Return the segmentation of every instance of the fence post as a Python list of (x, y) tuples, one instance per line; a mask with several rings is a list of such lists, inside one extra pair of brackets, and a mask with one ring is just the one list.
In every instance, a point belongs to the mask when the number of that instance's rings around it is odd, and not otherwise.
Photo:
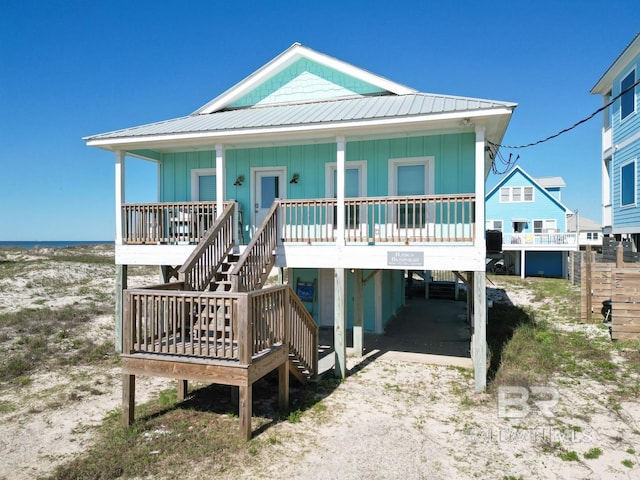
[(623, 268), (624, 266), (624, 251), (622, 243), (619, 243), (616, 248), (616, 268)]
[(586, 249), (585, 282), (586, 308), (586, 320), (589, 324), (592, 320), (592, 258), (591, 245), (587, 245)]

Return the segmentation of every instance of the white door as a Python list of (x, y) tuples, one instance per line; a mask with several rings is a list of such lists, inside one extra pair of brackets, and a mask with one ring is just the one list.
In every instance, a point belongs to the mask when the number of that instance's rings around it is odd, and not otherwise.
[(319, 269), (319, 290), (318, 294), (319, 302), (319, 315), (318, 322), (320, 326), (334, 326), (334, 291), (335, 287), (334, 282), (334, 269)]
[(262, 169), (254, 171), (253, 192), (253, 202), (254, 206), (253, 219), (253, 231), (260, 227), (275, 198), (286, 198), (286, 191), (285, 184), (286, 172), (284, 168), (275, 168), (273, 169)]

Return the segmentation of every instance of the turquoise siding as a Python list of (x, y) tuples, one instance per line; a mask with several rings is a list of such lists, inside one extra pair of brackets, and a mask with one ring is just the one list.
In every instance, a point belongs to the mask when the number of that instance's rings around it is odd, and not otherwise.
[[(216, 156), (215, 151), (203, 151), (197, 152), (166, 154), (162, 155), (161, 168), (160, 193), (160, 201), (164, 202), (179, 201), (191, 201), (191, 170), (205, 168), (215, 168), (216, 160)], [(236, 177), (230, 182), (232, 184)]]
[(473, 193), (475, 189), (474, 167), (475, 163), (475, 134), (469, 134), (444, 135), (352, 142), (347, 143), (346, 160), (367, 160), (367, 188), (368, 196), (383, 196), (388, 195), (388, 159), (428, 156), (433, 156), (435, 160), (435, 194)]
[[(368, 141), (348, 142), (346, 148), (346, 161), (367, 160), (367, 196), (388, 196), (388, 159), (411, 157), (434, 156), (435, 194), (473, 193), (475, 184), (474, 175), (475, 156), (474, 152), (475, 138), (473, 134), (456, 134)], [(251, 167), (286, 167), (288, 176), (298, 172), (301, 180), (296, 184), (287, 184), (287, 198), (325, 198), (325, 187), (326, 163), (336, 162), (336, 144), (309, 145), (230, 150), (226, 151), (226, 186), (227, 198), (240, 201), (244, 211), (248, 211), (251, 195)], [(199, 168), (215, 168), (215, 151), (176, 153), (162, 155), (160, 201), (187, 201), (191, 199), (191, 170)], [(246, 177), (243, 185), (237, 187), (232, 184), (239, 175)]]
[(317, 64), (307, 59), (301, 59), (296, 62), (235, 102), (231, 104), (232, 108), (246, 107), (261, 103), (265, 104), (315, 101), (348, 96), (383, 93), (384, 90), (338, 71), (322, 65)]
[[(384, 328), (404, 304), (404, 270), (383, 270), (382, 275), (382, 295), (384, 299), (382, 303), (382, 322)], [(289, 269), (290, 286), (295, 290), (297, 281), (303, 282), (316, 283), (316, 293), (314, 302), (303, 302), (307, 309), (312, 315), (316, 323), (319, 323), (319, 305), (318, 284), (319, 274), (318, 269), (307, 269)], [(373, 277), (364, 287), (364, 330), (368, 332), (375, 332), (375, 281)], [(346, 296), (347, 328), (353, 328), (354, 312), (354, 274), (347, 269), (345, 277), (347, 291)], [(363, 279), (371, 274), (372, 270), (363, 270)]]
[[(566, 215), (564, 207), (552, 196), (536, 183), (529, 180), (521, 171), (516, 169), (505, 179), (500, 184), (486, 199), (486, 217), (487, 221), (503, 220), (503, 233), (512, 233), (512, 219), (517, 218), (527, 219), (525, 232), (534, 232), (534, 220), (556, 220), (557, 229), (561, 232), (566, 232)], [(505, 187), (522, 187), (534, 186), (534, 202), (520, 202), (500, 203), (500, 188)]]
[[(613, 229), (624, 229), (631, 232), (640, 232), (640, 183), (640, 132), (640, 86), (635, 86), (635, 112), (622, 121), (620, 117), (621, 103), (618, 99), (611, 107), (611, 119), (613, 144), (618, 145), (629, 140), (635, 135), (636, 139), (622, 148), (618, 148), (613, 152), (611, 168), (611, 202), (613, 210)], [(633, 159), (637, 159), (635, 175), (636, 185), (636, 206), (621, 208), (620, 166)], [(640, 79), (640, 56), (636, 56), (613, 82), (612, 89), (612, 96), (617, 96), (621, 90), (620, 81), (635, 67), (635, 80)]]

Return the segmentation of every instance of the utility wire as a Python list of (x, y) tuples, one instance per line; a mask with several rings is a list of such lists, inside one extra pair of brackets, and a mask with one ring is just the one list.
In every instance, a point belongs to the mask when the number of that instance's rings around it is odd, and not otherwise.
[(633, 89), (640, 84), (640, 78), (635, 83), (620, 93), (603, 106), (587, 117), (575, 123), (571, 126), (545, 138), (531, 143), (516, 146), (512, 146), (497, 144), (487, 141), (488, 144), (496, 149), (502, 148), (509, 149), (523, 149), (543, 143), (555, 138), (569, 131), (590, 120), (595, 116), (610, 106), (622, 96)]

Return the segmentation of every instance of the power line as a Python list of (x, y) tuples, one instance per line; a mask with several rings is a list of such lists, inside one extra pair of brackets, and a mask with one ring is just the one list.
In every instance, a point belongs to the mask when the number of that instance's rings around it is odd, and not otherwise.
[(488, 141), (487, 142), (491, 147), (495, 147), (497, 152), (498, 148), (513, 149), (521, 149), (531, 147), (546, 142), (572, 130), (584, 123), (590, 120), (595, 116), (610, 106), (622, 96), (633, 89), (640, 84), (640, 78), (635, 83), (620, 93), (603, 106), (595, 111), (587, 117), (582, 119), (571, 126), (540, 140), (527, 144), (515, 146), (511, 146), (498, 144)]

